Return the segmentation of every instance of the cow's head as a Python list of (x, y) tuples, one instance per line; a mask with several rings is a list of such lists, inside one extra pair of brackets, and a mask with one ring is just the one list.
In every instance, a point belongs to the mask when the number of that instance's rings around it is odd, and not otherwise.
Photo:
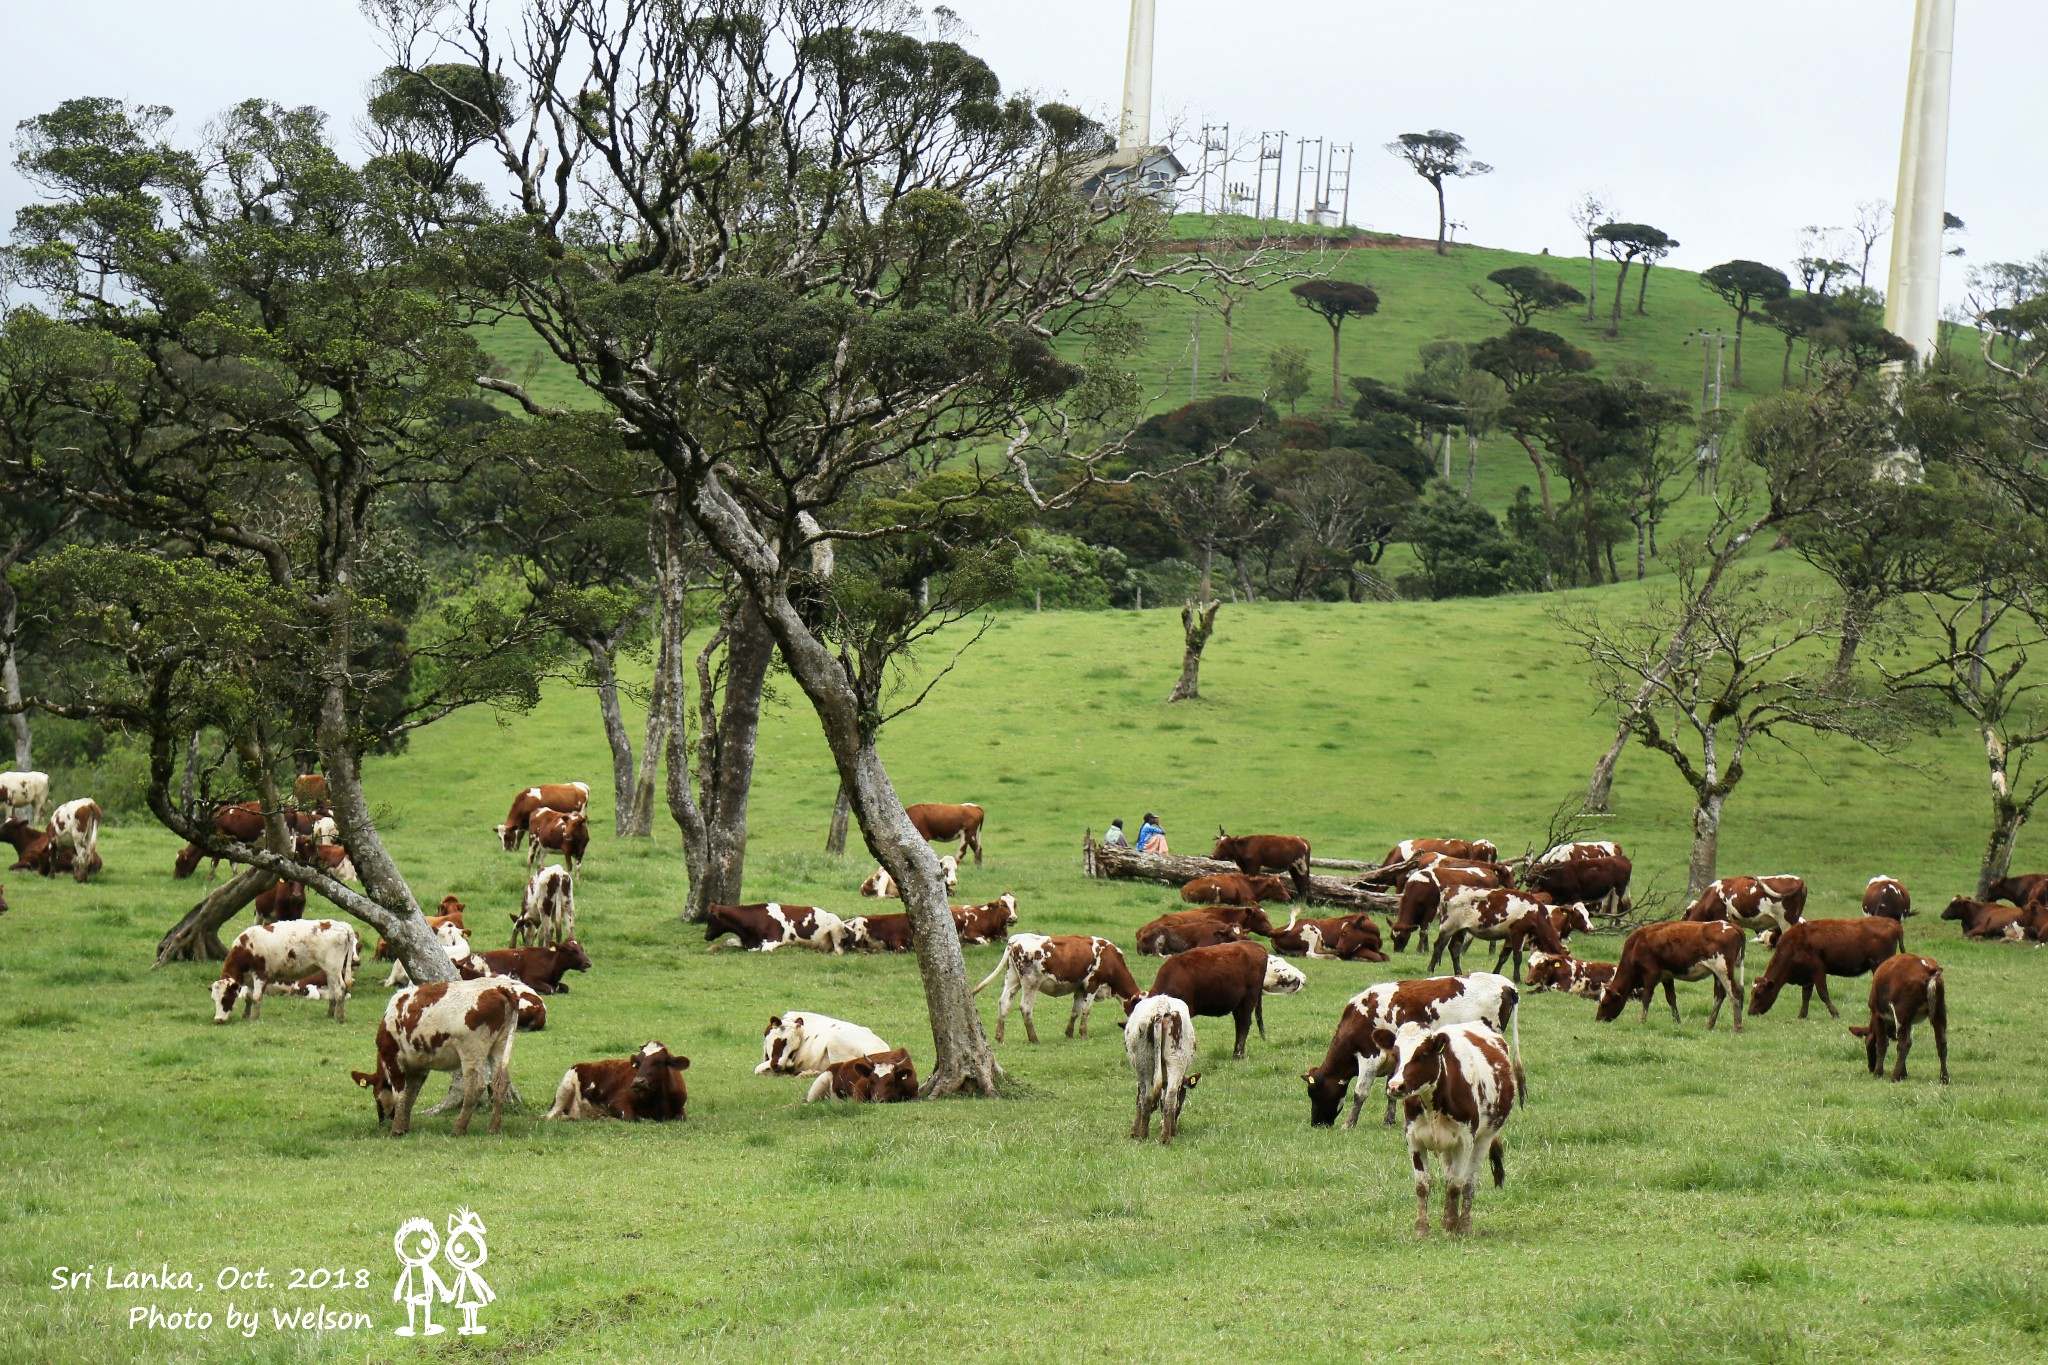
[(945, 887), (949, 889), (954, 888), (958, 881), (958, 858), (953, 855), (942, 855), (938, 861), (943, 875)]
[(1941, 919), (1945, 921), (1953, 920), (1960, 921), (1967, 919), (1975, 903), (1964, 897), (1958, 896), (1952, 899), (1941, 915)]
[(1285, 882), (1275, 877), (1261, 875), (1250, 879), (1254, 896), (1261, 901), (1278, 901), (1284, 903), (1292, 900), (1292, 890)]
[(1305, 987), (1306, 977), (1299, 969), (1278, 956), (1268, 956), (1263, 987), (1263, 994), (1297, 994)]
[(351, 1072), (352, 1078), (357, 1085), (370, 1091), (377, 1109), (380, 1125), (389, 1125), (397, 1110), (398, 1092), (396, 1086), (385, 1078), (380, 1067), (377, 1073)]
[(1307, 1086), (1311, 1110), (1311, 1126), (1330, 1127), (1334, 1124), (1350, 1085), (1352, 1074), (1349, 1070), (1340, 1068), (1325, 1068), (1319, 1066), (1301, 1074)]
[(1426, 1030), (1419, 1024), (1407, 1023), (1396, 1032), (1393, 1070), (1387, 1084), (1387, 1093), (1392, 1097), (1422, 1096), (1434, 1088), (1442, 1076), (1449, 1040), (1446, 1034)]
[(642, 1118), (682, 1120), (686, 1118), (687, 1089), (681, 1073), (690, 1066), (689, 1058), (671, 1054), (663, 1043), (651, 1040), (633, 1057), (634, 1075), (631, 1084), (635, 1112)]
[(524, 829), (507, 822), (495, 826), (495, 832), (501, 840), (502, 848), (507, 851), (516, 850), (524, 833)]
[(242, 979), (238, 976), (221, 976), (211, 983), (210, 992), (216, 1010), (214, 1022), (224, 1024), (231, 1022), (234, 1006), (243, 989)]
[(560, 944), (556, 950), (556, 964), (564, 970), (588, 971), (592, 964), (585, 951), (576, 939), (571, 938)]
[(785, 1060), (794, 1052), (801, 1029), (800, 1016), (793, 1016), (787, 1021), (780, 1015), (772, 1016), (764, 1032), (763, 1060), (755, 1069), (756, 1074), (783, 1073), (793, 1072), (794, 1064)]
[(1756, 1015), (1766, 1013), (1775, 1002), (1784, 984), (1767, 971), (1757, 978), (1753, 985), (1748, 1007), (1749, 1014)]
[(864, 1097), (868, 1102), (885, 1103), (913, 1101), (918, 1098), (918, 1083), (914, 1067), (907, 1053), (900, 1049), (892, 1053), (871, 1055), (861, 1059), (857, 1065), (862, 1068)]
[(843, 940), (846, 946), (864, 949), (878, 946), (876, 941), (870, 933), (866, 915), (861, 915), (845, 920), (843, 926)]
[(1593, 932), (1593, 925), (1588, 911), (1583, 904), (1572, 904), (1563, 913), (1562, 922), (1557, 925), (1561, 936), (1568, 936), (1574, 932), (1589, 933)]
[(1597, 1022), (1611, 1022), (1619, 1017), (1629, 997), (1628, 993), (1621, 990), (1615, 980), (1610, 980), (1602, 984), (1596, 1007), (1595, 1018)]
[(1498, 846), (1492, 841), (1484, 839), (1470, 841), (1469, 847), (1473, 859), (1496, 864), (1499, 860)]
[(1262, 906), (1254, 905), (1249, 907), (1245, 907), (1241, 922), (1244, 930), (1271, 937), (1275, 931)]
[(1004, 911), (1004, 927), (1014, 926), (1018, 921), (1015, 897), (1013, 893), (1004, 893), (995, 903), (1001, 905)]
[(204, 856), (203, 851), (195, 844), (188, 844), (177, 853), (174, 862), (174, 879), (184, 879), (190, 877)]
[(466, 908), (466, 904), (453, 894), (443, 896), (438, 907), (438, 914), (444, 917), (451, 917), (457, 923), (461, 923), (461, 918)]
[(1212, 859), (1224, 861), (1234, 861), (1237, 852), (1236, 843), (1226, 832), (1223, 826), (1219, 825), (1217, 841), (1211, 855)]

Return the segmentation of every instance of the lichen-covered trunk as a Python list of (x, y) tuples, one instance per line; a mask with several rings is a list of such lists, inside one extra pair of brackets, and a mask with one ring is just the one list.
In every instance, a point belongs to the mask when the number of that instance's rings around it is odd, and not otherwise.
[(6, 718), (12, 741), (14, 770), (33, 771), (33, 737), (28, 717), (21, 707), (22, 696), (15, 645), (18, 622), (18, 597), (13, 587), (0, 571), (0, 695), (11, 708)]
[(1718, 838), (1727, 790), (1722, 782), (1715, 732), (1711, 726), (1704, 731), (1695, 810), (1693, 816), (1693, 840), (1688, 861), (1688, 901), (1696, 900), (1717, 877)]
[(219, 936), (219, 929), (277, 880), (273, 873), (254, 867), (242, 867), (235, 874), (213, 888), (160, 939), (156, 957), (156, 965), (174, 961), (207, 961), (225, 959), (226, 949)]
[(826, 854), (837, 857), (844, 855), (850, 817), (851, 801), (849, 789), (842, 780), (837, 789), (825, 847)]
[(622, 838), (633, 835), (636, 784), (635, 757), (620, 705), (614, 650), (610, 642), (592, 636), (581, 641), (591, 660), (591, 675), (595, 681), (603, 727), (612, 758), (612, 765), (615, 833)]
[(1464, 481), (1463, 493), (1467, 500), (1471, 498), (1476, 481), (1477, 468), (1479, 459), (1479, 437), (1468, 428), (1466, 433), (1467, 443), (1467, 464)]
[(716, 771), (700, 775), (699, 800), (708, 800), (706, 861), (703, 870), (707, 898), (711, 903), (739, 904), (745, 868), (748, 806), (757, 747), (761, 703), (777, 642), (754, 605), (747, 602), (736, 611), (726, 643), (726, 682), (718, 719)]
[(1744, 327), (1747, 313), (1746, 308), (1737, 311), (1734, 333), (1732, 373), (1732, 386), (1740, 390), (1743, 386), (1743, 374), (1742, 370)]
[(1531, 439), (1518, 434), (1517, 439), (1530, 459), (1538, 478), (1540, 498), (1547, 520), (1555, 520), (1555, 510), (1550, 490), (1546, 459)]
[(1181, 616), (1184, 632), (1184, 653), (1180, 676), (1167, 700), (1168, 704), (1199, 697), (1199, 672), (1204, 650), (1212, 634), (1220, 602), (1211, 600), (1204, 603), (1185, 602)]
[(2012, 792), (2007, 748), (1995, 725), (1979, 723), (1980, 736), (1986, 753), (1989, 779), (1992, 828), (1977, 880), (1975, 899), (1987, 899), (1991, 883), (2008, 875), (2018, 835), (2026, 816)]

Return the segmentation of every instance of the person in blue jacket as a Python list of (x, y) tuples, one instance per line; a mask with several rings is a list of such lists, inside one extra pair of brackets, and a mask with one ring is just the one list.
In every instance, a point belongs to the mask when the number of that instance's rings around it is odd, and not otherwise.
[(1165, 854), (1169, 852), (1164, 830), (1157, 815), (1148, 811), (1143, 818), (1137, 841), (1138, 852), (1144, 853)]

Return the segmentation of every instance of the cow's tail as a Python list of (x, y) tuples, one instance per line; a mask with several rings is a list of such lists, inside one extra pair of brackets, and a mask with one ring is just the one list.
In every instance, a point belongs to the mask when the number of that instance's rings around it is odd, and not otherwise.
[(1164, 1096), (1168, 1080), (1168, 1029), (1177, 1037), (1179, 1029), (1179, 1015), (1170, 1011), (1161, 1011), (1154, 1018), (1148, 1030), (1151, 1036), (1155, 1054), (1154, 1069), (1155, 1095)]
[(1308, 903), (1310, 887), (1310, 854), (1305, 852), (1290, 868), (1296, 888), (1297, 894), (1304, 904)]
[(978, 995), (983, 989), (1005, 973), (1012, 965), (1012, 959), (1015, 945), (1007, 943), (993, 971), (971, 990), (970, 995)]
[(1516, 1083), (1518, 1103), (1524, 1108), (1528, 1104), (1528, 1087), (1519, 1038), (1519, 994), (1510, 988), (1506, 997), (1510, 1041), (1511, 1063)]
[[(1934, 1027), (1943, 1030), (1947, 1028), (1944, 979), (1941, 969), (1936, 969), (1930, 981), (1928, 996), (1928, 1016), (1930, 1024)], [(1894, 1011), (1896, 1018), (1896, 1005)]]

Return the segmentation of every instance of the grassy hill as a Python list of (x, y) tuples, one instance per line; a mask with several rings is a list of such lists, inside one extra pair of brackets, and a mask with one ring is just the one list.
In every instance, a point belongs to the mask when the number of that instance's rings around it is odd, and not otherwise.
[[(205, 967), (146, 968), (157, 934), (195, 895), (169, 878), (172, 840), (152, 828), (111, 830), (105, 878), (84, 887), (10, 877), (0, 965), (0, 1306), (10, 1360), (412, 1359), (418, 1348), (393, 1336), (391, 1235), (401, 1218), (475, 1208), (490, 1228), (488, 1336), (460, 1343), (464, 1357), (1016, 1359), (1129, 1347), (1153, 1359), (1442, 1357), (1636, 1361), (2037, 1359), (2048, 1324), (2048, 1182), (2035, 1155), (2047, 1116), (2038, 953), (1960, 942), (1938, 907), (1969, 883), (1981, 835), (1980, 761), (1959, 735), (1918, 742), (1902, 767), (1828, 744), (1762, 756), (1728, 812), (1722, 871), (1804, 873), (1816, 915), (1850, 914), (1867, 876), (1904, 877), (1920, 906), (1907, 942), (1949, 968), (1954, 1086), (1938, 1088), (1924, 1029), (1906, 1086), (1873, 1083), (1844, 1028), (1783, 1002), (1740, 1034), (1704, 1032), (1705, 988), (1680, 987), (1686, 1019), (1594, 1025), (1589, 1002), (1544, 995), (1524, 1002), (1532, 1101), (1507, 1127), (1507, 1187), (1482, 1193), (1470, 1242), (1415, 1239), (1407, 1156), (1398, 1132), (1311, 1130), (1298, 1073), (1320, 1059), (1345, 997), (1426, 964), (1307, 963), (1307, 992), (1266, 1002), (1267, 1037), (1234, 1063), (1220, 1022), (1199, 1020), (1202, 1080), (1173, 1149), (1129, 1142), (1132, 1084), (1109, 1006), (1086, 1041), (1060, 1039), (1063, 1002), (1046, 1000), (1036, 1048), (1011, 1019), (1007, 1097), (858, 1111), (800, 1105), (802, 1083), (751, 1075), (767, 1015), (796, 1006), (857, 1019), (924, 1060), (931, 1054), (914, 964), (904, 957), (704, 954), (701, 932), (677, 922), (683, 875), (673, 833), (625, 846), (601, 831), (579, 890), (581, 936), (596, 964), (513, 1054), (520, 1088), (542, 1104), (565, 1066), (660, 1039), (691, 1057), (689, 1122), (674, 1127), (540, 1124), (529, 1106), (498, 1136), (450, 1140), (442, 1117), (391, 1143), (347, 1072), (367, 1067), (383, 995), (367, 962), (344, 1027), (302, 1000), (273, 1000), (257, 1023), (211, 1024)], [(1371, 857), (1408, 834), (1483, 833), (1517, 849), (1582, 779), (1606, 729), (1532, 599), (1449, 603), (1226, 607), (1198, 704), (1161, 706), (1178, 664), (1177, 625), (1166, 612), (1005, 616), (923, 708), (889, 727), (883, 748), (905, 798), (983, 802), (988, 865), (963, 869), (962, 900), (1016, 892), (1024, 929), (1114, 936), (1176, 904), (1170, 890), (1081, 879), (1081, 829), (1158, 810), (1179, 849), (1198, 851), (1216, 825), (1300, 830), (1325, 854)], [(393, 845), (422, 896), (462, 895), (485, 944), (497, 945), (524, 875), (489, 833), (517, 785), (575, 776), (604, 790), (605, 750), (589, 695), (558, 689), (529, 717), (464, 713), (369, 770)], [(746, 893), (852, 912), (865, 861), (819, 855), (833, 784), (809, 706), (786, 682), (764, 725)], [(1632, 751), (1602, 831), (1631, 849), (1642, 887), (1682, 887), (1687, 806), (1663, 761)], [(313, 1305), (372, 1314), (375, 1330), (311, 1335), (129, 1330), (131, 1303), (224, 1310)], [(195, 1271), (201, 1294), (51, 1291), (52, 1266), (157, 1266)], [(367, 1269), (367, 1289), (216, 1292), (223, 1265)], [(1863, 984), (1836, 990), (1853, 1020)], [(997, 956), (969, 949), (977, 979)]]

